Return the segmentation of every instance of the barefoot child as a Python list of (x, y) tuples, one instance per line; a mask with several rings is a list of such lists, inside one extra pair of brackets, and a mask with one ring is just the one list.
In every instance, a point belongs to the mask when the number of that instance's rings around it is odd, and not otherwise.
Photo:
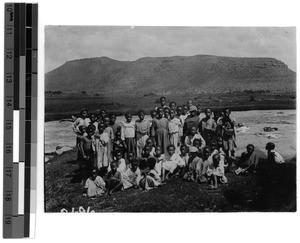
[(205, 112), (206, 117), (201, 120), (199, 127), (199, 131), (201, 135), (204, 139), (207, 145), (210, 145), (211, 141), (216, 139), (216, 132), (215, 134), (216, 128), (216, 124), (215, 120), (211, 118), (211, 109), (207, 108), (206, 107)]
[(82, 161), (83, 159), (81, 168), (83, 168), (83, 175), (82, 173), (83, 179), (87, 179), (94, 165), (95, 153), (95, 144), (94, 133), (94, 129), (93, 125), (89, 125), (87, 128), (87, 135), (84, 135), (79, 138), (80, 140), (79, 144), (77, 146), (81, 154), (82, 159)]
[(150, 132), (150, 124), (148, 121), (144, 120), (145, 113), (142, 110), (138, 112), (138, 116), (139, 118), (135, 123), (135, 135), (137, 147), (137, 157), (141, 157), (141, 154), (143, 149), (146, 144), (146, 140), (149, 138)]
[(124, 123), (122, 120), (121, 125), (121, 137), (122, 141), (125, 141), (126, 149), (126, 153), (131, 152), (133, 152), (136, 158), (136, 151), (135, 132), (135, 124), (132, 120), (132, 115), (130, 112), (126, 112), (125, 117), (126, 121)]
[(106, 189), (105, 188), (106, 185), (104, 181), (101, 177), (97, 175), (97, 171), (96, 168), (92, 170), (92, 175), (86, 180), (85, 187), (85, 191), (84, 196), (90, 197), (94, 197), (101, 196), (104, 194), (105, 194)]
[(154, 168), (156, 163), (156, 159), (152, 157), (149, 157), (147, 160), (147, 164), (146, 168), (142, 171), (142, 176), (140, 182), (140, 187), (144, 190), (149, 190), (158, 187), (160, 184), (161, 186), (161, 181), (160, 177), (157, 172)]
[(121, 190), (123, 187), (122, 177), (121, 173), (117, 170), (118, 166), (118, 162), (116, 161), (112, 161), (110, 165), (111, 169), (108, 173), (106, 183), (107, 192), (110, 196), (111, 195), (115, 192)]
[(156, 146), (155, 149), (154, 156), (152, 156), (156, 159), (156, 163), (154, 168), (158, 174), (160, 177), (162, 173), (162, 163), (164, 159), (164, 154), (162, 154), (161, 149), (161, 147), (160, 146)]
[(177, 170), (175, 170), (179, 167), (180, 168), (185, 166), (185, 163), (179, 155), (175, 153), (175, 146), (170, 144), (167, 148), (167, 152), (165, 155), (164, 162), (163, 160), (162, 167), (162, 181), (169, 180), (171, 176), (177, 172)]
[(211, 188), (215, 189), (218, 188), (218, 183), (222, 183), (223, 184), (227, 183), (227, 179), (224, 174), (224, 169), (220, 163), (221, 159), (221, 157), (219, 153), (217, 153), (212, 156), (212, 163), (209, 164), (206, 174), (207, 174), (208, 180), (211, 184)]
[(189, 159), (188, 170), (184, 175), (184, 179), (188, 180), (189, 181), (195, 182), (197, 183), (200, 177), (201, 171), (201, 164), (203, 164), (203, 163), (202, 159), (198, 157), (198, 150), (197, 148), (192, 146), (192, 147), (189, 148)]
[(169, 134), (170, 144), (173, 144), (175, 147), (175, 151), (177, 151), (177, 149), (179, 146), (180, 142), (179, 138), (179, 134), (181, 123), (181, 121), (176, 117), (175, 116), (175, 112), (174, 110), (170, 110), (170, 119), (168, 125), (169, 130)]
[(108, 134), (104, 132), (105, 128), (104, 122), (103, 124), (102, 122), (98, 124), (98, 133), (95, 134), (95, 143), (96, 161), (96, 165), (98, 169), (99, 170), (108, 166), (109, 164), (108, 155), (109, 157), (108, 150), (108, 146), (109, 138)]
[(124, 189), (127, 189), (133, 187), (136, 189), (140, 186), (139, 185), (141, 178), (141, 172), (139, 168), (138, 167), (138, 161), (137, 159), (133, 159), (133, 160), (131, 163), (131, 165), (129, 169), (128, 167), (123, 176), (123, 185)]
[(152, 125), (151, 129), (151, 133), (152, 137), (156, 137), (155, 138), (156, 145), (160, 146), (162, 149), (162, 153), (165, 153), (166, 149), (170, 142), (169, 143), (169, 139), (168, 134), (169, 134), (168, 127), (168, 119), (164, 118), (163, 115), (163, 110), (161, 107), (157, 109), (157, 118), (154, 119)]
[(110, 124), (110, 120), (109, 116), (105, 115), (103, 118), (103, 122), (105, 126), (104, 134), (105, 133), (107, 133), (109, 137), (109, 140), (107, 144), (107, 154), (108, 162), (110, 163), (112, 160), (112, 153), (114, 137), (114, 133), (112, 128), (111, 128), (109, 124)]

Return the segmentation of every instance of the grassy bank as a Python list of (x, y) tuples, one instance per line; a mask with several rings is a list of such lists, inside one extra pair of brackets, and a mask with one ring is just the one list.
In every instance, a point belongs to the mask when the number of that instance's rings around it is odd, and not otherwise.
[[(82, 108), (86, 107), (89, 111), (94, 112), (98, 109), (101, 108), (105, 109), (110, 112), (119, 115), (128, 110), (132, 110), (134, 114), (141, 109), (145, 110), (149, 114), (150, 111), (158, 105), (157, 101), (160, 96), (154, 94), (137, 97), (127, 96), (108, 97), (100, 96), (65, 96), (61, 95), (46, 97), (45, 102), (45, 121), (57, 120), (61, 119), (68, 118), (72, 115), (77, 115)], [(230, 107), (233, 111), (256, 110), (289, 109), (296, 109), (296, 95), (291, 93), (284, 94), (245, 92), (234, 92), (236, 93), (212, 94), (175, 95), (166, 95), (167, 102), (174, 101), (178, 104), (186, 104), (187, 100), (192, 100), (196, 105), (200, 104), (203, 108), (210, 107), (215, 110), (219, 110), (225, 107)]]
[(74, 149), (59, 156), (54, 156), (49, 162), (45, 164), (45, 210), (48, 212), (59, 212), (64, 208), (70, 212), (74, 206), (76, 211), (81, 206), (85, 209), (89, 208), (98, 212), (238, 212), (245, 211), (249, 212), (258, 211), (296, 211), (296, 162), (295, 158), (285, 164), (272, 167), (268, 170), (255, 175), (241, 176), (237, 176), (231, 173), (226, 175), (228, 179), (229, 184), (220, 186), (218, 190), (214, 191), (209, 190), (208, 186), (184, 181), (178, 178), (172, 180), (165, 185), (147, 192), (139, 190), (130, 189), (118, 192), (111, 196), (105, 195), (103, 197), (95, 199), (87, 199), (82, 196), (83, 189), (80, 183), (81, 179), (78, 173), (78, 164), (76, 160), (77, 150)]

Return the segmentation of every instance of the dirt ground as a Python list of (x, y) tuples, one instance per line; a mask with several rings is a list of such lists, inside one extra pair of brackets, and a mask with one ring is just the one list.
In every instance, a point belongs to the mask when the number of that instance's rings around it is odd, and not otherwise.
[(83, 197), (83, 187), (80, 183), (79, 168), (78, 164), (76, 160), (77, 150), (74, 149), (59, 156), (55, 156), (45, 164), (45, 212), (59, 212), (64, 208), (70, 212), (73, 207), (77, 212), (81, 205), (85, 210), (89, 207), (96, 212), (253, 212), (257, 211), (276, 212), (284, 211), (292, 212), (296, 210), (296, 159), (294, 158), (283, 165), (274, 166), (254, 175), (238, 176), (232, 173), (226, 174), (228, 180), (228, 184), (222, 185), (216, 190), (210, 190), (208, 185), (202, 185), (185, 181), (179, 178), (174, 178), (166, 184), (158, 188), (146, 192), (138, 189), (130, 189), (118, 192), (111, 196), (105, 195), (96, 199), (88, 199)]

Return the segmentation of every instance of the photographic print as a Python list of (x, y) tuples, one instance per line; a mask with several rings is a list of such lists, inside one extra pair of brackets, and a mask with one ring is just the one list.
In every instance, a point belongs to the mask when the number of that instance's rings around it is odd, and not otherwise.
[(45, 212), (296, 212), (296, 27), (154, 27), (132, 26), (45, 26), (45, 182)]

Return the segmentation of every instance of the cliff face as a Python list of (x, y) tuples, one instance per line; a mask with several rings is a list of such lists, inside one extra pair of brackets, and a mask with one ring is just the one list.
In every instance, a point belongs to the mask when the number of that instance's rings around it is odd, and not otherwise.
[(103, 93), (108, 94), (142, 94), (153, 93), (157, 94), (192, 93), (202, 93), (239, 91), (248, 90), (268, 90), (272, 92), (288, 92), (296, 90), (296, 73), (292, 71), (282, 62), (273, 58), (247, 58), (225, 57), (202, 55), (186, 57), (181, 56), (152, 58), (148, 57), (142, 58), (135, 61), (118, 61), (106, 57), (83, 59), (66, 62), (65, 64), (45, 75), (45, 91), (59, 91), (78, 92), (82, 91)]

